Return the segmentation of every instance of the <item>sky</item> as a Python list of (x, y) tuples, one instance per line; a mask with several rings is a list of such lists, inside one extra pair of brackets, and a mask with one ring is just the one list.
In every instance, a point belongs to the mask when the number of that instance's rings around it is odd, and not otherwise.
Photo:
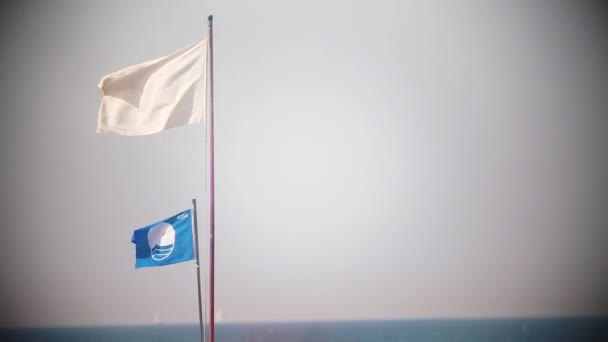
[(204, 207), (204, 127), (196, 124), (142, 137), (95, 135), (100, 96), (95, 86), (101, 77), (115, 70), (168, 54), (205, 36), (207, 15), (214, 14), (216, 133), (216, 315), (219, 322), (608, 315), (608, 227), (606, 178), (608, 167), (606, 61), (605, 11), (589, 2), (521, 1), (273, 1), (54, 0), (5, 2), (0, 15), (2, 77), (0, 134), (2, 157), (2, 247), (0, 251), (0, 327), (177, 323), (194, 323), (198, 321), (195, 266), (190, 262), (162, 268), (135, 269), (132, 231), (189, 208), (193, 197)]

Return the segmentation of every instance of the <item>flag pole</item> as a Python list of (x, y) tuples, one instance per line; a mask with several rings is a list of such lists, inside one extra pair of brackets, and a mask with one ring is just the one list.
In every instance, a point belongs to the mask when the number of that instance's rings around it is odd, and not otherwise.
[(197, 214), (197, 210), (196, 199), (192, 199), (193, 211), (194, 231), (196, 258), (197, 285), (198, 291), (197, 290), (198, 298), (199, 325), (201, 342), (204, 342), (204, 330), (202, 312), (201, 286), (200, 267), (200, 261), (198, 231)]
[(214, 304), (214, 244), (215, 222), (215, 190), (214, 167), (214, 90), (213, 57), (213, 15), (208, 16), (209, 34), (209, 81), (210, 95), (209, 118), (208, 122), (209, 128), (209, 176), (210, 180), (209, 219), (209, 259), (210, 266), (209, 269), (209, 298), (210, 342), (214, 342), (215, 323)]

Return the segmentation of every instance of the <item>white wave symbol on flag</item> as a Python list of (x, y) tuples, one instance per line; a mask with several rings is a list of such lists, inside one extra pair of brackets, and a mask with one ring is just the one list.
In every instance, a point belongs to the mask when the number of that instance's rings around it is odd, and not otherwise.
[(148, 232), (148, 243), (150, 250), (152, 259), (156, 261), (160, 261), (166, 259), (172, 252), (174, 248), (175, 244), (175, 231), (172, 225), (166, 222), (160, 222), (160, 223), (151, 228)]
[(173, 249), (174, 245), (172, 244), (173, 245), (163, 246), (157, 246), (159, 245), (154, 246), (151, 250), (151, 255), (153, 259), (158, 261), (164, 259), (170, 255)]

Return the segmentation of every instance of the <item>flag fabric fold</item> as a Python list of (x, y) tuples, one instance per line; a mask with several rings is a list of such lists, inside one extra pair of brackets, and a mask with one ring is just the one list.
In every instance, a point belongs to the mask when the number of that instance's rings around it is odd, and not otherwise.
[(207, 89), (206, 91), (208, 48), (208, 37), (201, 41), (181, 49), (167, 56), (125, 68), (103, 77), (98, 85), (102, 98), (98, 116), (97, 133), (105, 133), (123, 135), (144, 135), (157, 133), (170, 128), (204, 121), (205, 115)]
[(131, 242), (135, 244), (136, 250), (136, 268), (162, 266), (178, 263), (194, 259), (192, 224), (192, 210), (189, 209), (171, 217), (153, 224), (147, 226), (134, 231)]

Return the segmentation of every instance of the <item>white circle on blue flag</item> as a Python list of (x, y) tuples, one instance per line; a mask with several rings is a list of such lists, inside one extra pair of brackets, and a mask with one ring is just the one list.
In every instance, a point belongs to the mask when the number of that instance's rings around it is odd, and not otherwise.
[(166, 259), (172, 252), (174, 248), (175, 244), (175, 230), (172, 225), (166, 222), (161, 222), (149, 229), (148, 234), (148, 243), (152, 259), (156, 261), (160, 261)]

